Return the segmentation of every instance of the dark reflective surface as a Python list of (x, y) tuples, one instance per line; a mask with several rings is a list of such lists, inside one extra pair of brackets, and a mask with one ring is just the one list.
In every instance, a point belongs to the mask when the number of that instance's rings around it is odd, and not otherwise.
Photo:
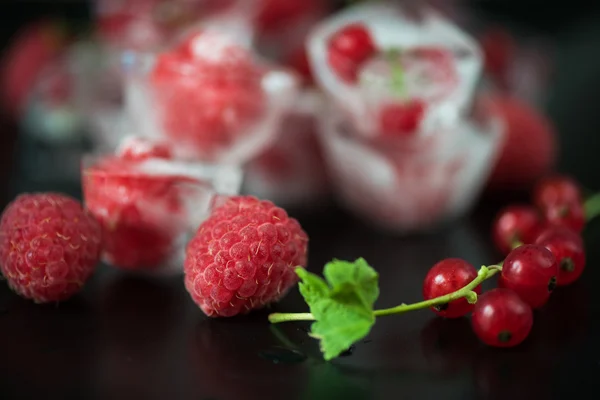
[[(487, 348), (476, 341), (467, 319), (443, 320), (426, 311), (379, 319), (369, 337), (354, 346), (351, 352), (328, 364), (321, 360), (317, 343), (307, 335), (307, 323), (292, 323), (269, 326), (266, 309), (244, 317), (222, 320), (207, 319), (191, 302), (179, 278), (153, 279), (129, 276), (102, 267), (82, 294), (58, 306), (38, 306), (16, 297), (3, 284), (0, 288), (0, 391), (3, 399), (40, 397), (55, 399), (97, 398), (184, 399), (337, 399), (405, 398), (414, 399), (519, 399), (571, 397), (593, 398), (600, 370), (600, 301), (594, 289), (600, 279), (596, 265), (600, 259), (600, 249), (591, 244), (600, 240), (600, 227), (596, 223), (585, 232), (590, 262), (582, 280), (574, 286), (558, 290), (546, 307), (536, 313), (533, 334), (519, 347), (506, 350)], [(402, 238), (378, 233), (334, 208), (307, 215), (297, 213), (312, 238), (310, 269), (318, 272), (331, 257), (347, 258), (364, 257), (381, 273), (381, 295), (377, 305), (381, 307), (420, 300), (422, 279), (432, 263), (446, 256), (462, 257), (477, 265), (499, 258), (489, 243), (487, 229), (496, 206), (487, 202), (469, 218), (432, 236)], [(279, 311), (305, 311), (305, 306), (296, 290), (272, 309)]]

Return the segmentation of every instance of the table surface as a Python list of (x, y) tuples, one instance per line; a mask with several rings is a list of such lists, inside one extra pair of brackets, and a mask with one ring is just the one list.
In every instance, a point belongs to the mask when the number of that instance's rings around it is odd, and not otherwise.
[[(232, 399), (284, 398), (289, 399), (480, 399), (590, 398), (597, 385), (600, 368), (600, 299), (593, 291), (600, 279), (600, 271), (595, 267), (600, 259), (600, 248), (590, 245), (600, 239), (600, 227), (592, 223), (585, 233), (589, 258), (584, 277), (573, 286), (556, 290), (547, 306), (536, 312), (533, 333), (521, 346), (507, 350), (488, 348), (478, 343), (471, 330), (468, 319), (443, 320), (427, 310), (379, 319), (370, 335), (345, 356), (328, 363), (321, 359), (316, 341), (307, 336), (308, 323), (290, 323), (272, 326), (267, 321), (268, 310), (230, 319), (209, 319), (203, 315), (186, 293), (181, 277), (162, 279), (128, 275), (102, 266), (80, 295), (59, 305), (37, 305), (13, 295), (4, 284), (0, 285), (0, 394), (2, 399)], [(429, 267), (444, 257), (462, 257), (476, 265), (491, 263), (500, 259), (489, 239), (489, 223), (502, 201), (490, 202), (488, 198), (466, 219), (433, 234), (405, 238), (375, 231), (334, 207), (311, 212), (294, 212), (311, 237), (309, 270), (318, 272), (330, 258), (351, 259), (363, 256), (380, 272), (381, 293), (377, 307), (421, 300), (421, 282)], [(295, 288), (273, 311), (306, 311), (305, 305)]]

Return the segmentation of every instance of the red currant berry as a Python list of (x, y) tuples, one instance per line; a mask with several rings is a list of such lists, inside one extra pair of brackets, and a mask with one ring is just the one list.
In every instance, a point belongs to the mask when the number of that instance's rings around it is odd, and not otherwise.
[(556, 258), (559, 268), (559, 272), (556, 283), (560, 286), (572, 283), (580, 277), (584, 269), (586, 260), (582, 237), (579, 234), (566, 228), (560, 227), (552, 227), (541, 233), (536, 241), (536, 244), (546, 247)]
[(404, 104), (390, 104), (383, 107), (380, 116), (380, 129), (383, 134), (395, 136), (409, 136), (415, 133), (421, 122), (425, 111), (425, 104), (420, 100), (416, 99)]
[(542, 246), (538, 245), (528, 244), (519, 247), (513, 250), (506, 258), (503, 263), (501, 276), (499, 280), (500, 287), (508, 288), (514, 291), (527, 303), (533, 308), (538, 308), (545, 304), (549, 298), (550, 294), (556, 286), (558, 273), (558, 264), (555, 257), (549, 250)]
[(564, 176), (557, 175), (542, 180), (535, 186), (533, 193), (533, 203), (541, 210), (545, 210), (551, 207), (561, 206), (566, 204), (581, 203), (582, 195), (578, 184), (571, 178)]
[(568, 227), (568, 228), (577, 232), (581, 232), (585, 225), (585, 212), (582, 203), (574, 203), (550, 206), (543, 211), (546, 221), (552, 225)]
[[(455, 258), (449, 258), (441, 261), (431, 268), (425, 278), (423, 286), (423, 297), (427, 300), (446, 295), (459, 290), (464, 287), (476, 278), (478, 274), (477, 270), (470, 264), (463, 260)], [(465, 315), (473, 309), (473, 305), (468, 303), (465, 298), (461, 298), (446, 304), (432, 307), (432, 310), (438, 315), (449, 318), (457, 318)], [(481, 293), (481, 285), (472, 290), (477, 293)]]
[(472, 316), (472, 326), (475, 333), (481, 341), (490, 346), (503, 347), (513, 347), (523, 342), (530, 332), (533, 324), (533, 313), (531, 307), (525, 302), (513, 291), (507, 289), (498, 288), (489, 291), (480, 296), (474, 308)]
[(361, 65), (370, 58), (372, 57), (376, 50), (372, 37), (365, 26), (359, 23), (353, 23), (345, 27), (333, 35), (328, 44), (328, 61), (331, 67), (339, 77), (348, 83), (356, 83), (358, 72)]
[(501, 210), (496, 219), (493, 226), (493, 238), (496, 245), (501, 252), (508, 254), (513, 248), (516, 242), (528, 244), (534, 241), (539, 228), (541, 224), (541, 216), (535, 208), (525, 205), (513, 205)]

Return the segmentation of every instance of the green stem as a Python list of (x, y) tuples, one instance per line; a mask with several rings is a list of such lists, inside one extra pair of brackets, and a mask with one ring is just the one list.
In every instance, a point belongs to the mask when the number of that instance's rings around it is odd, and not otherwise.
[(589, 221), (600, 215), (600, 192), (587, 198), (584, 204), (585, 216), (587, 221)]
[[(464, 287), (452, 293), (432, 299), (412, 304), (401, 304), (395, 307), (373, 311), (375, 316), (384, 316), (404, 313), (410, 311), (423, 309), (445, 304), (461, 298), (467, 298), (470, 303), (475, 303), (477, 300), (477, 295), (473, 290), (483, 282), (493, 276), (501, 270), (501, 266), (495, 265), (490, 267), (482, 266), (480, 269), (476, 278)], [(293, 321), (314, 321), (315, 319), (311, 313), (273, 313), (268, 316), (270, 323), (277, 323)]]

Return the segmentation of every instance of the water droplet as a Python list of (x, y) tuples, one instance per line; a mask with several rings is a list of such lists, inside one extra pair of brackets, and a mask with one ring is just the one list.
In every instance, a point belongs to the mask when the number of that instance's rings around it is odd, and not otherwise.
[(289, 349), (284, 347), (273, 347), (269, 349), (259, 353), (260, 357), (271, 361), (275, 364), (291, 364), (300, 363), (306, 360), (307, 356), (299, 351), (293, 349)]

